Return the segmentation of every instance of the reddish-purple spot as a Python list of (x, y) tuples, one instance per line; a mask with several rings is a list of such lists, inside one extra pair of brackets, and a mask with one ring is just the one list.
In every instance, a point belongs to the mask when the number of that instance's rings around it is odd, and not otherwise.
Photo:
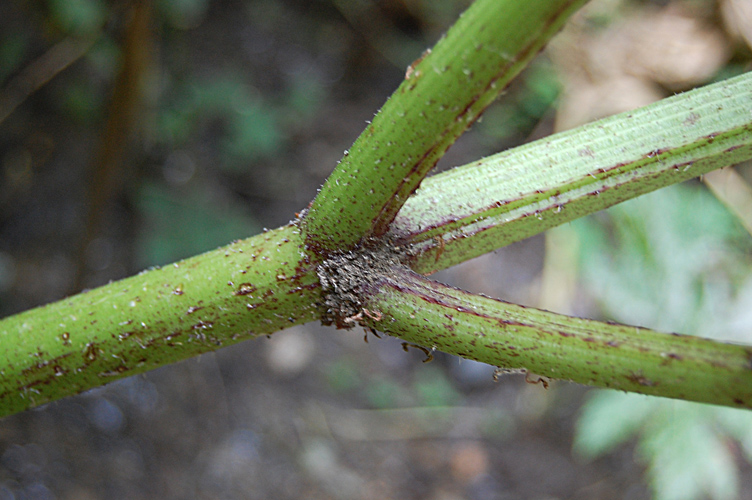
[(98, 353), (98, 349), (94, 343), (91, 342), (86, 344), (83, 352), (85, 360), (92, 361), (96, 359)]
[(646, 387), (650, 387), (655, 386), (658, 384), (642, 375), (637, 373), (632, 374), (627, 376), (627, 379), (632, 382), (640, 385)]
[(255, 287), (250, 283), (241, 283), (238, 288), (234, 293), (234, 295), (242, 296), (245, 295), (249, 295), (256, 291), (258, 289)]

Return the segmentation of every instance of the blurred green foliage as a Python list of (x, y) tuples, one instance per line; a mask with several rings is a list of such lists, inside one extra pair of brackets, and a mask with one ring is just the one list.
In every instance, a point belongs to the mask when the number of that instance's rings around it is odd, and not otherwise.
[(387, 376), (377, 376), (368, 381), (364, 389), (367, 402), (372, 407), (376, 409), (387, 409), (415, 405), (415, 399), (411, 391), (402, 383)]
[(136, 197), (137, 207), (144, 220), (144, 226), (137, 236), (136, 245), (136, 256), (139, 266), (144, 267), (164, 264), (210, 250), (243, 236), (258, 233), (260, 229), (247, 211), (230, 203), (221, 204), (211, 199), (212, 191), (194, 186), (187, 187), (180, 193), (168, 189), (164, 186), (147, 183), (140, 187)]
[(362, 372), (364, 368), (346, 356), (323, 367), (323, 377), (332, 393), (359, 392), (363, 394), (368, 405), (376, 409), (386, 409), (404, 407), (424, 407), (437, 406), (448, 407), (462, 404), (462, 397), (455, 384), (447, 375), (446, 371), (440, 367), (424, 366), (414, 371), (414, 379), (406, 385), (403, 372), (393, 377), (386, 375), (368, 376)]
[(102, 119), (104, 99), (103, 95), (92, 91), (92, 86), (89, 80), (78, 75), (75, 75), (68, 81), (66, 86), (58, 91), (59, 95), (55, 102), (61, 112), (63, 113), (73, 121), (83, 125), (89, 125)]
[(534, 128), (546, 114), (552, 109), (561, 90), (561, 85), (557, 76), (556, 70), (549, 61), (539, 58), (530, 65), (505, 97), (490, 107), (483, 115), (477, 127), (481, 134), (491, 144), (500, 142), (505, 143), (518, 142), (527, 138)]
[(740, 292), (751, 283), (749, 252), (752, 248), (752, 240), (732, 214), (703, 187), (695, 183), (668, 188), (620, 205), (605, 212), (574, 223), (581, 245), (580, 262), (583, 281), (604, 311), (615, 320), (667, 331), (674, 331), (728, 340), (751, 341), (749, 334), (733, 320), (738, 317), (736, 303), (746, 298)]
[(347, 356), (342, 356), (332, 362), (322, 366), (324, 382), (331, 392), (335, 393), (343, 393), (355, 390), (362, 384), (361, 368), (354, 360)]
[[(290, 189), (289, 179), (257, 167), (259, 161), (271, 162), (286, 144), (291, 134), (311, 121), (327, 96), (327, 90), (319, 78), (304, 72), (290, 73), (274, 93), (262, 93), (253, 85), (254, 75), (247, 72), (248, 68), (238, 64), (208, 75), (204, 67), (184, 57), (190, 52), (191, 30), (205, 20), (209, 5), (207, 0), (156, 1), (154, 24), (158, 29), (160, 50), (146, 79), (146, 110), (139, 118), (140, 128), (129, 168), (145, 160), (148, 167), (129, 175), (128, 194), (141, 222), (135, 240), (136, 266), (152, 266), (208, 250), (237, 238), (258, 232), (260, 228), (248, 210), (221, 179), (224, 173), (239, 185), (254, 184), (269, 197), (275, 197), (280, 189)], [(122, 52), (122, 23), (107, 23), (110, 18), (119, 21), (117, 8), (103, 0), (49, 0), (39, 8), (53, 40), (66, 36), (97, 39), (74, 71), (68, 71), (49, 86), (51, 106), (66, 119), (96, 133), (103, 126)], [(38, 33), (21, 30), (0, 36), (0, 82), (8, 79), (29, 63), (31, 48), (40, 42)], [(193, 155), (198, 173), (179, 182), (162, 179), (157, 165), (168, 161), (169, 151), (184, 150)], [(200, 163), (210, 156), (221, 169), (205, 168)], [(250, 6), (242, 15), (254, 14)]]
[[(663, 330), (752, 343), (746, 320), (752, 307), (752, 272), (749, 255), (752, 242), (735, 218), (699, 183), (685, 183), (644, 196), (572, 224), (580, 247), (580, 270), (583, 283), (591, 296), (595, 297), (607, 316), (618, 321)], [(594, 391), (584, 406), (577, 428), (575, 451), (587, 458), (594, 458), (637, 436), (637, 455), (646, 465), (655, 500), (690, 500), (704, 498), (727, 500), (738, 498), (736, 455), (730, 441), (739, 440), (748, 460), (752, 457), (752, 412), (608, 391)]]
[(162, 17), (171, 25), (176, 28), (185, 29), (199, 24), (204, 17), (209, 5), (209, 0), (159, 0), (157, 4)]
[(91, 36), (95, 34), (100, 30), (108, 15), (108, 8), (102, 0), (49, 0), (48, 5), (52, 19), (55, 21), (59, 28), (68, 33), (80, 36)]
[(0, 36), (0, 61), (3, 61), (0, 65), (0, 83), (5, 83), (9, 76), (15, 73), (23, 63), (26, 57), (29, 43), (28, 38), (24, 33), (19, 32), (17, 33), (5, 33)]
[(249, 162), (270, 156), (277, 152), (284, 142), (284, 134), (278, 122), (278, 110), (271, 108), (254, 88), (247, 83), (247, 79), (235, 74), (220, 74), (204, 79), (192, 79), (177, 84), (168, 97), (168, 102), (159, 114), (157, 134), (159, 139), (172, 148), (183, 146), (196, 137), (197, 129), (210, 126), (218, 121), (222, 129), (220, 152), (223, 167), (231, 169), (245, 169)]
[(429, 365), (415, 372), (414, 390), (421, 404), (425, 406), (451, 406), (461, 404), (461, 395), (455, 388), (453, 383), (447, 376), (445, 371), (437, 367), (432, 367)]

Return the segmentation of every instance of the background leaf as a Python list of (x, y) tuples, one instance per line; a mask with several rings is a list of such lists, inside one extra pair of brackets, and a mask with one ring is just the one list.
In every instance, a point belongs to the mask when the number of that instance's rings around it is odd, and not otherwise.
[[(749, 236), (731, 214), (701, 184), (689, 183), (662, 190), (617, 206), (605, 212), (574, 223), (579, 240), (581, 277), (589, 293), (609, 317), (618, 321), (659, 329), (750, 343), (748, 306), (750, 299)], [(574, 445), (575, 451), (588, 458), (597, 457), (633, 437), (638, 436), (638, 457), (648, 465), (649, 477), (655, 500), (669, 500), (709, 498), (723, 500), (738, 498), (737, 465), (727, 442), (734, 437), (749, 449), (752, 421), (747, 413), (688, 403), (609, 392), (598, 392), (585, 403), (578, 424)]]

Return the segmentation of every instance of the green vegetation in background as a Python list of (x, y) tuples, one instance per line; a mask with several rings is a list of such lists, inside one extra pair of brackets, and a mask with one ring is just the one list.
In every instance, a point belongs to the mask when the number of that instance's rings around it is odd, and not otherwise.
[(173, 97), (158, 116), (158, 133), (160, 140), (171, 147), (181, 147), (195, 139), (198, 129), (209, 126), (218, 121), (223, 127), (220, 142), (220, 150), (223, 166), (232, 169), (242, 169), (248, 167), (247, 163), (262, 158), (268, 158), (277, 152), (284, 142), (284, 135), (279, 126), (276, 114), (254, 88), (238, 75), (224, 74), (200, 80), (188, 80), (180, 84), (170, 93)]
[(452, 406), (461, 404), (462, 397), (455, 387), (453, 382), (447, 376), (446, 372), (437, 367), (427, 366), (415, 372), (414, 390), (423, 406)]
[(186, 29), (200, 24), (204, 17), (209, 5), (209, 0), (158, 0), (157, 6), (163, 18), (172, 26), (178, 29)]
[(414, 397), (410, 390), (405, 387), (404, 383), (396, 381), (388, 376), (377, 376), (368, 381), (364, 393), (368, 402), (372, 408), (379, 409), (385, 409), (414, 406)]
[(326, 367), (323, 374), (331, 393), (341, 393), (353, 391), (363, 392), (366, 402), (374, 409), (389, 409), (402, 407), (457, 406), (462, 405), (462, 397), (453, 383), (442, 368), (428, 365), (414, 372), (414, 380), (410, 383), (406, 383), (403, 375), (370, 376), (364, 373), (361, 366), (345, 358), (340, 358)]
[(581, 270), (584, 282), (605, 312), (616, 321), (631, 321), (641, 326), (667, 331), (680, 331), (705, 337), (718, 338), (725, 332), (724, 340), (750, 342), (749, 333), (735, 325), (735, 302), (744, 297), (737, 294), (743, 286), (752, 284), (752, 274), (748, 256), (752, 246), (752, 240), (735, 218), (706, 189), (695, 183), (668, 188), (612, 208), (607, 212), (573, 223), (581, 244)]
[(100, 92), (95, 91), (95, 86), (89, 78), (79, 74), (74, 74), (66, 81), (64, 86), (56, 89), (60, 96), (54, 101), (61, 112), (68, 118), (84, 126), (92, 126), (101, 121), (105, 105), (105, 96)]
[(325, 99), (325, 90), (322, 84), (313, 78), (293, 78), (278, 103), (264, 97), (251, 85), (247, 82), (248, 78), (231, 72), (202, 79), (191, 78), (174, 84), (174, 88), (164, 93), (170, 96), (158, 115), (157, 130), (158, 140), (171, 148), (177, 148), (196, 141), (198, 136), (207, 134), (207, 128), (218, 123), (221, 128), (218, 147), (221, 165), (225, 170), (232, 172), (248, 172), (249, 163), (272, 158), (285, 146), (290, 130), (299, 129), (302, 124), (310, 121)]
[(323, 365), (321, 374), (330, 392), (337, 394), (353, 391), (359, 388), (363, 382), (361, 375), (361, 367), (353, 360), (347, 356), (342, 356), (334, 361)]
[(101, 28), (105, 22), (108, 15), (108, 7), (100, 0), (48, 0), (48, 6), (52, 19), (59, 28), (68, 33), (80, 36), (91, 36), (97, 33)]
[(164, 264), (209, 250), (238, 238), (238, 236), (258, 233), (261, 229), (243, 207), (229, 203), (217, 203), (210, 191), (194, 187), (186, 187), (184, 191), (179, 193), (160, 185), (146, 183), (136, 193), (136, 205), (144, 221), (144, 225), (136, 240), (136, 257), (139, 266), (146, 267)]
[(85, 65), (86, 71), (65, 71), (51, 88), (55, 95), (51, 102), (63, 116), (72, 120), (83, 126), (91, 127), (96, 130), (104, 120), (104, 114), (111, 96), (111, 86), (119, 69), (121, 54), (121, 50), (115, 39), (107, 33), (102, 33), (94, 44), (88, 51), (79, 63)]
[(0, 84), (4, 85), (7, 79), (19, 69), (28, 57), (27, 53), (29, 44), (28, 35), (19, 31), (18, 33), (4, 33), (0, 42)]
[(491, 145), (500, 141), (519, 141), (525, 139), (555, 103), (561, 88), (555, 69), (549, 61), (538, 59), (521, 75), (521, 85), (512, 89), (504, 98), (487, 109), (476, 127), (488, 140)]
[[(752, 242), (733, 216), (702, 186), (690, 183), (674, 186), (619, 205), (605, 212), (572, 223), (580, 248), (580, 268), (583, 283), (610, 318), (665, 331), (680, 331), (703, 336), (750, 343), (747, 317), (752, 307), (752, 269), (749, 256)], [(738, 471), (734, 449), (728, 445), (730, 439), (738, 440), (747, 460), (752, 461), (752, 413), (738, 410), (610, 391), (597, 391), (587, 400), (578, 423), (575, 448), (583, 457), (596, 458), (637, 435), (637, 456), (647, 464), (650, 483), (655, 500), (690, 500), (704, 498), (727, 500), (738, 498)]]

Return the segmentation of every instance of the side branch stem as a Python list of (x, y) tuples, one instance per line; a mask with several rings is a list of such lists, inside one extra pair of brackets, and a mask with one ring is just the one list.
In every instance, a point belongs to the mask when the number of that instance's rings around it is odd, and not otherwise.
[(642, 194), (752, 158), (752, 72), (732, 79), (667, 99), (643, 108), (611, 117), (513, 149), (427, 179), (402, 208), (390, 229), (391, 239), (401, 244), (410, 244), (413, 249), (411, 268), (424, 275), (445, 268)]
[(566, 316), (513, 304), (473, 294), (434, 282), (405, 268), (382, 276), (369, 292), (365, 302), (368, 310), (374, 312), (378, 319), (364, 318), (365, 324), (413, 343), (504, 368), (525, 369), (538, 375), (596, 386), (646, 394), (737, 407), (752, 408), (752, 346), (734, 345), (686, 335), (666, 334), (646, 329)]

